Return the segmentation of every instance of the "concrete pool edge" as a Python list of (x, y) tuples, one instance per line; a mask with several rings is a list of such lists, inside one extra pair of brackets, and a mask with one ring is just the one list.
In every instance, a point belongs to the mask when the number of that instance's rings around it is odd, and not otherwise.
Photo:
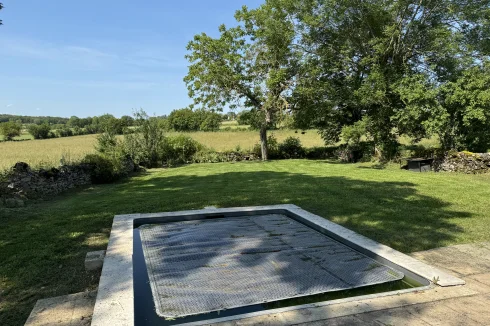
[[(307, 212), (294, 204), (264, 206), (208, 209), (162, 213), (118, 215), (114, 217), (112, 228), (101, 277), (92, 321), (92, 325), (98, 326), (119, 325), (134, 325), (133, 271), (132, 262), (133, 238), (133, 228), (135, 220), (143, 219), (150, 220), (159, 218), (190, 217), (205, 214), (226, 214), (257, 213), (278, 210), (286, 211), (301, 219), (304, 223), (314, 225), (325, 230), (329, 234), (334, 235), (337, 240), (343, 240), (346, 244), (351, 245), (356, 249), (360, 248), (364, 251), (391, 262), (416, 274), (430, 281), (437, 280), (437, 285), (443, 286), (464, 285), (464, 281), (397, 251), (374, 241), (314, 214)], [(404, 292), (396, 291), (394, 292), (378, 294), (379, 297)], [(302, 306), (290, 307), (290, 310), (301, 309)], [(277, 312), (272, 310), (265, 313), (270, 314)], [(349, 299), (358, 300), (362, 297), (355, 297)], [(318, 306), (323, 303), (316, 303), (312, 305)], [(230, 316), (230, 320), (236, 318)]]

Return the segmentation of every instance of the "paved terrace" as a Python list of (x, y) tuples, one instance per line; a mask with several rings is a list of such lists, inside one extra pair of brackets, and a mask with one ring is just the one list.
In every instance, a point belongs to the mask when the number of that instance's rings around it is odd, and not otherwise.
[[(490, 325), (490, 243), (480, 243), (476, 244), (459, 245), (420, 252), (411, 254), (413, 257), (446, 271), (467, 281), (465, 286), (439, 287), (431, 290), (405, 294), (401, 295), (360, 300), (328, 306), (310, 308), (216, 324), (220, 326), (257, 325), (303, 325), (308, 326), (331, 325), (440, 325)], [(76, 326), (89, 324), (95, 296), (89, 293), (47, 299), (38, 301), (26, 324), (30, 326), (65, 325)]]

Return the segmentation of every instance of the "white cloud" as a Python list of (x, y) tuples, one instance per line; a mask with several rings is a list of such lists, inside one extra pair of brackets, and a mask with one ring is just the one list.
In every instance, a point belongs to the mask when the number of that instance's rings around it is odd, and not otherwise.
[(36, 108), (36, 111), (40, 111), (42, 109), (40, 108)]
[(0, 38), (0, 48), (2, 48), (2, 55), (17, 57), (22, 57), (40, 60), (49, 60), (60, 64), (64, 63), (82, 68), (99, 68), (111, 63), (113, 61), (118, 59), (117, 55), (106, 53), (97, 49), (75, 45), (60, 45), (44, 42), (20, 38), (18, 39)]
[(15, 105), (13, 104), (8, 104), (7, 103), (6, 108), (9, 108)]
[[(0, 57), (4, 56), (19, 57), (56, 62), (58, 64), (65, 64), (73, 67), (89, 69), (106, 69), (116, 66), (132, 67), (141, 69), (150, 68), (180, 68), (184, 67), (188, 64), (180, 55), (178, 59), (167, 56), (168, 49), (158, 48), (135, 44), (130, 45), (122, 43), (121, 44), (113, 43), (109, 45), (111, 50), (100, 50), (109, 47), (101, 42), (95, 46), (101, 47), (99, 48), (90, 47), (82, 45), (63, 45), (23, 38), (14, 38), (0, 37), (0, 47), (2, 50)], [(137, 48), (137, 50), (128, 50), (128, 48)]]

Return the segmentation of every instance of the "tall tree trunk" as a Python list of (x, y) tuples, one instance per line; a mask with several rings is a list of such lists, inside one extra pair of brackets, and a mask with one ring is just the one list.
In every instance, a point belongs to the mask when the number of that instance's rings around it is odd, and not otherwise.
[(261, 150), (262, 160), (264, 161), (268, 160), (268, 156), (267, 137), (267, 125), (265, 124), (263, 124), (260, 129), (260, 134)]

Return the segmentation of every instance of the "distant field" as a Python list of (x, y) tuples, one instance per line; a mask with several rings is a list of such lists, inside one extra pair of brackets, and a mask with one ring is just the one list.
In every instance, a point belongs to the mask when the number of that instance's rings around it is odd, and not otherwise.
[[(60, 159), (63, 157), (68, 160), (78, 160), (87, 154), (94, 152), (94, 147), (96, 139), (96, 135), (84, 135), (71, 137), (42, 140), (36, 140), (13, 142), (0, 142), (0, 169), (10, 168), (14, 164), (19, 161), (26, 162), (33, 166), (38, 167), (44, 166), (50, 167), (59, 165)], [(243, 150), (250, 150), (259, 140), (259, 133), (256, 131), (222, 131), (220, 132), (203, 132), (187, 133), (192, 137), (204, 145), (219, 151), (232, 150), (239, 146)], [(303, 134), (290, 130), (278, 130), (269, 132), (281, 141), (290, 136), (298, 137), (304, 146), (309, 147), (318, 146), (322, 146), (323, 142), (318, 133), (312, 129)], [(169, 135), (176, 135), (175, 131), (166, 134)]]
[(14, 141), (4, 142), (0, 142), (0, 169), (9, 168), (18, 161), (26, 162), (33, 166), (38, 167), (45, 166), (47, 167), (58, 166), (62, 157), (68, 160), (77, 160), (81, 158), (86, 154), (94, 151), (95, 135), (87, 135), (83, 136), (49, 139), (45, 140)]

